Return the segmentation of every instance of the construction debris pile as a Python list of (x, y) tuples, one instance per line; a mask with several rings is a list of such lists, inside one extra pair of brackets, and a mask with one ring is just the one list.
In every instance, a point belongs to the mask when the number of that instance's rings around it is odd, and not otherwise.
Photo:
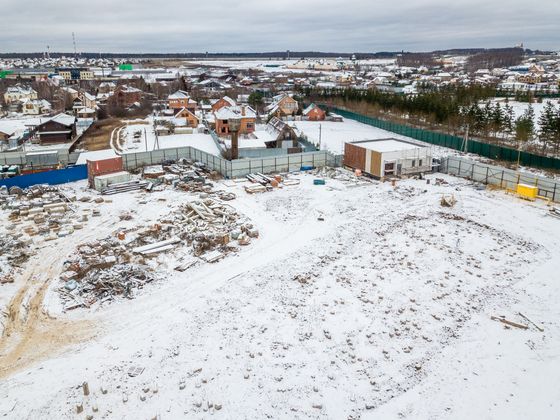
[(190, 245), (192, 244), (194, 255), (199, 256), (209, 251), (220, 247), (224, 252), (228, 252), (228, 245), (232, 240), (237, 241), (239, 245), (245, 245), (249, 244), (250, 238), (254, 238), (258, 237), (258, 231), (249, 223), (240, 220), (239, 214), (233, 208), (229, 206), (210, 199), (190, 202), (181, 207), (181, 212), (176, 215), (176, 221), (183, 224), (184, 228), (184, 237)]
[(283, 186), (287, 186), (298, 185), (301, 181), (298, 179), (287, 179), (286, 176), (278, 175), (271, 176), (260, 173), (255, 173), (246, 175), (246, 179), (248, 179), (252, 184), (244, 187), (246, 192), (250, 194), (272, 191), (275, 188), (282, 188)]
[(70, 203), (76, 199), (68, 196), (55, 186), (37, 185), (23, 190), (18, 187), (11, 187), (8, 194), (0, 194), (0, 206), (9, 212), (9, 224), (6, 229), (11, 232), (18, 238), (22, 231), (30, 237), (38, 235), (44, 236), (46, 240), (52, 240), (72, 234), (76, 229), (81, 229), (84, 216), (78, 216)]
[(325, 167), (321, 167), (323, 168), (318, 168), (311, 171), (312, 174), (322, 179), (334, 179), (339, 181), (350, 186), (354, 186), (367, 185), (372, 183), (373, 181), (369, 178), (362, 176), (358, 176), (354, 173), (348, 170), (341, 168)]
[(89, 307), (95, 303), (101, 304), (107, 301), (111, 301), (120, 296), (127, 298), (132, 298), (134, 289), (141, 289), (145, 284), (155, 280), (156, 276), (152, 269), (143, 264), (142, 261), (131, 261), (134, 259), (128, 248), (120, 241), (114, 237), (83, 244), (78, 247), (77, 253), (67, 259), (64, 265), (64, 272), (59, 276), (62, 284), (58, 291), (65, 304), (64, 310), (74, 309), (80, 307)]
[(234, 208), (211, 198), (206, 198), (201, 200), (194, 200), (183, 205), (151, 229), (137, 234), (135, 239), (128, 243), (135, 254), (140, 254), (147, 257), (177, 248), (185, 244), (192, 247), (193, 255), (208, 260), (204, 254), (213, 251), (219, 252), (221, 257), (235, 248), (231, 242), (236, 240), (239, 245), (248, 245), (251, 238), (258, 238), (258, 231), (246, 220), (241, 218)]
[(18, 238), (14, 235), (5, 234), (5, 235), (0, 234), (0, 284), (15, 282), (13, 274), (15, 268), (19, 267), (27, 261), (31, 255), (29, 251), (29, 239), (25, 240)]
[(89, 307), (96, 302), (101, 304), (119, 297), (132, 298), (134, 290), (139, 289), (158, 278), (155, 269), (163, 260), (152, 260), (162, 253), (184, 250), (193, 255), (192, 260), (184, 262), (181, 258), (172, 257), (179, 264), (172, 268), (178, 271), (183, 271), (192, 265), (195, 256), (206, 262), (214, 262), (237, 250), (237, 245), (248, 245), (251, 239), (259, 236), (258, 230), (245, 219), (240, 216), (233, 207), (210, 198), (207, 198), (186, 203), (159, 222), (149, 227), (144, 226), (117, 232), (114, 237), (79, 245), (76, 254), (67, 259), (64, 272), (60, 275), (61, 285), (58, 292), (65, 303), (65, 310), (81, 307)]

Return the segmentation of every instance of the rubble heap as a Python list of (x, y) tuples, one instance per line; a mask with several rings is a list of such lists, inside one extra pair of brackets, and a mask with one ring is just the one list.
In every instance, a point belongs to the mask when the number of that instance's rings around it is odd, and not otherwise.
[(60, 277), (63, 284), (59, 289), (59, 293), (65, 304), (65, 310), (72, 309), (83, 306), (88, 307), (95, 303), (102, 303), (120, 296), (132, 299), (134, 289), (140, 289), (147, 283), (153, 281), (156, 277), (152, 270), (140, 261), (132, 262), (133, 256), (122, 242), (114, 238), (107, 238), (102, 240), (86, 243), (79, 246), (76, 253), (65, 261), (64, 270)]
[(15, 268), (20, 266), (28, 260), (31, 255), (28, 245), (29, 245), (29, 240), (25, 240), (9, 235), (0, 235), (0, 284), (9, 283), (14, 282), (13, 272)]
[(81, 219), (75, 214), (71, 204), (72, 198), (68, 197), (58, 187), (45, 185), (37, 185), (23, 190), (18, 187), (10, 188), (9, 194), (0, 194), (0, 204), (3, 209), (8, 211), (11, 224), (7, 229), (14, 231), (18, 228), (29, 236), (41, 235), (46, 237), (46, 241), (66, 236), (73, 233), (75, 229), (82, 229)]
[(371, 179), (364, 176), (357, 176), (352, 172), (343, 168), (324, 167), (313, 170), (311, 173), (316, 176), (325, 179), (323, 178), (335, 179), (342, 182), (346, 184), (359, 186), (360, 185), (365, 185), (370, 184), (373, 182)]
[[(59, 292), (67, 310), (79, 307), (89, 307), (95, 303), (101, 304), (119, 297), (132, 298), (134, 291), (157, 279), (154, 269), (158, 261), (148, 261), (164, 252), (169, 252), (179, 249), (190, 249), (193, 255), (207, 262), (213, 262), (238, 249), (232, 241), (237, 241), (237, 245), (248, 245), (251, 238), (258, 238), (258, 231), (235, 211), (231, 206), (210, 198), (188, 202), (162, 220), (152, 226), (120, 231), (113, 237), (83, 244), (79, 246), (76, 253), (67, 259), (63, 272), (60, 277), (61, 285)], [(181, 263), (175, 269), (182, 272), (190, 265)]]

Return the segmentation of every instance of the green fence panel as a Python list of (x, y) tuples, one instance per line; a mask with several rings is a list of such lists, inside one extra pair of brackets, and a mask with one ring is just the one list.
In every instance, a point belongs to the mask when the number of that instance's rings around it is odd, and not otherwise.
[[(463, 150), (463, 138), (447, 134), (412, 127), (405, 124), (399, 124), (377, 118), (370, 117), (338, 108), (323, 106), (328, 110), (340, 115), (345, 118), (351, 119), (388, 131), (413, 138), (424, 142), (457, 150)], [(520, 153), (515, 149), (490, 144), (470, 139), (469, 139), (467, 151), (482, 156), (494, 159), (516, 162), (519, 160), (522, 165), (526, 166), (560, 170), (560, 159), (547, 157), (525, 152)]]

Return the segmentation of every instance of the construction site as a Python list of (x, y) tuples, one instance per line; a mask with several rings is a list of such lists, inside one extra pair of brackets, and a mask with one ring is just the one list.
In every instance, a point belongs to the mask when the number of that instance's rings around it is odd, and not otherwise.
[(87, 162), (88, 179), (56, 186), (4, 187), (0, 190), (0, 303), (2, 310), (0, 353), (0, 413), (7, 418), (124, 418), (128, 419), (227, 418), (506, 418), (513, 413), (531, 418), (548, 418), (554, 407), (544, 401), (559, 401), (555, 355), (560, 327), (555, 303), (560, 294), (555, 275), (560, 269), (560, 217), (554, 203), (529, 185), (502, 191), (484, 183), (440, 173), (377, 179), (341, 168), (311, 166), (268, 174), (259, 172), (228, 179), (198, 160), (182, 158), (127, 171), (120, 157)]

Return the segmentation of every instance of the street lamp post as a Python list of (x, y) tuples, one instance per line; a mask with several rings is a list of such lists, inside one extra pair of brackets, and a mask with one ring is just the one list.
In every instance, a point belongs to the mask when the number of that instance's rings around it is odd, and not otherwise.
[(239, 159), (238, 158), (239, 151), (238, 138), (241, 123), (241, 119), (235, 117), (229, 119), (228, 122), (229, 131), (231, 132), (231, 160)]

